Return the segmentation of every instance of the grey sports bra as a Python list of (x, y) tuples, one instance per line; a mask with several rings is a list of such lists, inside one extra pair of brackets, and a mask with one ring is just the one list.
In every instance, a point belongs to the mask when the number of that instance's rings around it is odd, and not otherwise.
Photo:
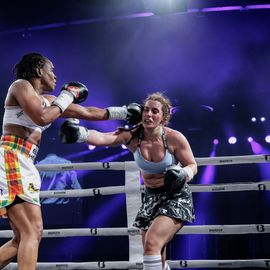
[[(30, 117), (24, 112), (20, 106), (5, 106), (5, 110), (3, 118), (3, 126), (6, 124), (15, 124), (29, 128), (35, 130), (39, 130), (37, 131), (41, 132), (48, 128), (51, 124), (44, 126), (40, 126), (34, 123)], [(43, 107), (47, 107), (50, 106), (50, 102), (45, 98), (43, 97), (44, 102), (43, 103)]]
[(166, 138), (164, 129), (162, 132), (162, 138), (165, 150), (165, 154), (163, 159), (162, 160), (158, 162), (154, 162), (146, 160), (142, 155), (141, 150), (140, 152), (140, 147), (142, 136), (142, 130), (139, 136), (139, 141), (136, 149), (134, 153), (133, 152), (134, 159), (138, 167), (144, 172), (150, 174), (156, 174), (163, 173), (168, 166), (179, 163), (178, 162), (174, 155), (169, 152)]

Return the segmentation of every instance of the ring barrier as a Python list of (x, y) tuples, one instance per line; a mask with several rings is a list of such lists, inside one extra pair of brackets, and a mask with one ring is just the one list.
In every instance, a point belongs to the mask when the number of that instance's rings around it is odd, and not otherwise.
[[(39, 171), (56, 171), (79, 170), (125, 170), (125, 162), (86, 162), (82, 163), (75, 163), (69, 164), (65, 163), (61, 164), (37, 164), (36, 166)], [(231, 165), (240, 164), (263, 163), (270, 163), (270, 155), (246, 155), (244, 156), (227, 156), (215, 157), (195, 158), (198, 166), (215, 165)], [(136, 163), (133, 161), (134, 165)]]
[[(177, 260), (173, 261), (167, 260), (167, 262), (171, 268), (183, 269), (190, 268), (215, 268), (213, 269), (222, 268), (244, 268), (249, 267), (266, 268), (270, 268), (270, 260), (264, 259), (255, 259), (253, 260)], [(86, 270), (101, 269), (143, 269), (143, 266), (141, 262), (119, 261), (120, 262), (104, 261), (97, 262), (70, 263), (65, 262), (57, 263), (37, 263), (37, 270), (52, 270), (75, 269), (82, 269)], [(9, 266), (3, 269), (7, 270), (17, 270), (17, 264), (11, 263)]]
[[(122, 261), (104, 262), (106, 261), (75, 263), (68, 262), (38, 263), (37, 270), (83, 269), (143, 269), (142, 260), (142, 247), (140, 234), (140, 230), (132, 226), (136, 213), (140, 206), (141, 194), (145, 189), (140, 183), (140, 171), (134, 161), (129, 161), (125, 162), (93, 162), (65, 164), (37, 164), (36, 166), (39, 171), (56, 171), (79, 170), (125, 170), (125, 186), (113, 186), (79, 190), (65, 190), (41, 191), (40, 197), (83, 197), (118, 194), (122, 192), (126, 194), (127, 223), (127, 228), (84, 228), (43, 230), (43, 238), (62, 237), (87, 236), (119, 236), (125, 235), (129, 237), (129, 261)], [(270, 233), (270, 224), (247, 224), (243, 225), (202, 225), (184, 226), (178, 234), (213, 234), (217, 235), (246, 234), (266, 234)], [(255, 259), (251, 260), (169, 260), (167, 261), (171, 268), (181, 269), (186, 268), (238, 268), (247, 267), (270, 268), (270, 259)], [(245, 191), (263, 191), (270, 190), (270, 181), (265, 181), (256, 182), (205, 185), (190, 185), (192, 192), (222, 192)], [(196, 158), (197, 166), (216, 165), (229, 165), (259, 163), (266, 163), (270, 162), (270, 155), (248, 155), (246, 156), (230, 156), (203, 158)], [(11, 230), (0, 231), (0, 238), (11, 238), (13, 234)], [(17, 263), (11, 263), (3, 269), (10, 270), (17, 269)]]
[[(185, 226), (176, 234), (212, 234), (216, 235), (249, 234), (257, 234), (270, 233), (270, 224), (246, 224), (242, 225), (201, 225)], [(84, 228), (56, 229), (52, 229), (44, 230), (43, 234), (43, 238), (71, 237), (90, 236), (133, 236), (142, 234), (138, 228), (130, 227), (132, 228)], [(0, 238), (9, 238), (13, 236), (12, 230), (4, 230), (0, 232)]]
[[(73, 197), (84, 197), (104, 195), (111, 195), (129, 192), (139, 192), (136, 190), (131, 189), (129, 190), (124, 186), (111, 186), (107, 187), (94, 188), (81, 190), (60, 190), (40, 191), (40, 198), (47, 198), (52, 197), (56, 198)], [(270, 181), (263, 181), (259, 182), (242, 183), (226, 184), (219, 184), (203, 185), (195, 184), (197, 185), (190, 184), (190, 189), (191, 187), (192, 192), (222, 192), (245, 191), (257, 191), (270, 190)], [(144, 186), (140, 186), (140, 192), (144, 192)]]

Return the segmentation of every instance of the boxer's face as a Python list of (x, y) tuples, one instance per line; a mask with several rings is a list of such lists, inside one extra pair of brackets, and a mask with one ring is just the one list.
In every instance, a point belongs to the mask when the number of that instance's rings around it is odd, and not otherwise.
[(145, 103), (145, 104), (142, 116), (142, 120), (144, 127), (155, 127), (159, 126), (162, 122), (163, 120), (163, 116), (162, 105), (159, 101), (149, 100)]
[(39, 71), (41, 82), (43, 86), (45, 91), (52, 91), (55, 89), (56, 83), (56, 76), (54, 73), (54, 67), (51, 61), (47, 59), (43, 67), (39, 69)]

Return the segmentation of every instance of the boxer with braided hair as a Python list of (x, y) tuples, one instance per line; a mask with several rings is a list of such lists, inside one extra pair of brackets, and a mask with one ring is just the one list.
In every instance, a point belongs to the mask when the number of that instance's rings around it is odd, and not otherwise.
[(77, 82), (71, 82), (63, 85), (60, 93), (57, 97), (48, 94), (44, 95), (45, 91), (51, 93), (56, 87), (56, 77), (53, 64), (48, 58), (39, 53), (32, 52), (25, 55), (14, 67), (15, 81), (9, 86), (5, 101), (5, 110), (3, 120), (3, 132), (0, 143), (0, 215), (7, 216), (14, 234), (12, 239), (0, 247), (0, 270), (17, 256), (19, 270), (35, 270), (38, 254), (38, 249), (43, 229), (39, 197), (40, 183), (40, 176), (33, 163), (37, 153), (43, 131), (48, 128), (53, 121), (60, 117), (74, 117), (87, 120), (95, 120), (120, 119), (132, 122), (139, 118), (135, 110), (129, 110), (128, 106), (118, 107), (111, 107), (103, 109), (94, 107), (84, 107), (78, 104), (84, 101), (87, 97), (88, 91), (84, 84)]

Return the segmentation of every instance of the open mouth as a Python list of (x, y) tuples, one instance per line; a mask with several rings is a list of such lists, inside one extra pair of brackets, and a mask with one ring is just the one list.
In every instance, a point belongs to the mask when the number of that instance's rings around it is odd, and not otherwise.
[(145, 119), (143, 122), (147, 124), (152, 124), (153, 122), (153, 121), (149, 119)]

